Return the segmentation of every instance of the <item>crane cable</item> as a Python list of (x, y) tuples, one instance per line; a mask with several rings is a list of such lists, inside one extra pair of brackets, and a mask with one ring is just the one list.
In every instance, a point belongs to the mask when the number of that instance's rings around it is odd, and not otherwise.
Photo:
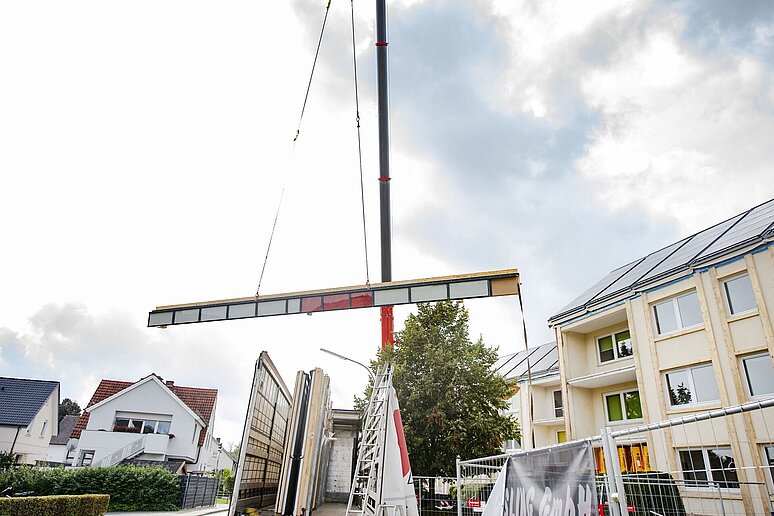
[(356, 115), (357, 140), (359, 167), (361, 201), (364, 243), (365, 268), (366, 276), (366, 285), (370, 285), (366, 223), (365, 205), (364, 196), (363, 165), (361, 138), (360, 114), (359, 107), (359, 94), (357, 68), (356, 49), (355, 21), (354, 6), (354, 0), (351, 0), (351, 17), (352, 39), (353, 65), (354, 87)]
[[(293, 147), (291, 153), (294, 154), (296, 143), (300, 135), (301, 126), (311, 87), (315, 69), (319, 55), (322, 41), (332, 0), (328, 0), (317, 45), (310, 75), (295, 135), (293, 139)], [(255, 297), (259, 297), (260, 288), (265, 271), (268, 258), (280, 211), (285, 190), (285, 186), (283, 185), (275, 214), (274, 220), (268, 243), (265, 256), (260, 275)]]

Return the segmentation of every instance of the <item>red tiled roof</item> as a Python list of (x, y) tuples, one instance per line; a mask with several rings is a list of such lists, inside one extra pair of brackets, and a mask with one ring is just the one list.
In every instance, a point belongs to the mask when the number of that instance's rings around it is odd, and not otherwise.
[[(206, 427), (209, 427), (215, 406), (218, 390), (213, 389), (168, 385), (167, 386), (174, 394), (205, 422)], [(86, 408), (88, 408), (137, 383), (102, 379)], [(82, 430), (86, 429), (90, 414), (84, 410), (71, 434), (72, 438), (79, 438)], [(199, 447), (204, 444), (206, 432), (202, 432), (199, 441)], [(163, 378), (154, 375), (163, 383)], [(137, 381), (143, 381), (145, 377)]]
[[(102, 379), (86, 408), (90, 407), (132, 385), (134, 382), (130, 382)], [(80, 438), (81, 432), (86, 429), (90, 414), (84, 410), (74, 428), (71, 434), (71, 438)]]

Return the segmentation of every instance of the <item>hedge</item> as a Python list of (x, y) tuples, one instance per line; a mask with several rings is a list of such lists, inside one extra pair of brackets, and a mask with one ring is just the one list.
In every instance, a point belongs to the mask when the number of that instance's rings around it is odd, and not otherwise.
[(10, 485), (14, 492), (31, 491), (37, 496), (60, 495), (105, 494), (110, 495), (109, 511), (169, 511), (178, 509), (177, 502), (180, 486), (178, 476), (160, 467), (142, 467), (126, 465), (106, 468), (53, 469), (43, 470), (27, 467), (14, 471), (0, 472), (0, 491)]
[(99, 494), (91, 494), (87, 495), (76, 495), (38, 496), (19, 498), (0, 498), (0, 516), (27, 516), (31, 515), (42, 516), (102, 516), (107, 512), (109, 505), (109, 495)]

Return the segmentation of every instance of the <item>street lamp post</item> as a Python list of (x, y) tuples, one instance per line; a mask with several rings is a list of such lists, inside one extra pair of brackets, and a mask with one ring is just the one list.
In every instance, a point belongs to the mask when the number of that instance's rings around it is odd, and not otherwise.
[(323, 348), (319, 349), (324, 352), (334, 356), (340, 359), (354, 363), (364, 368), (368, 372), (369, 376), (374, 384), (376, 383), (375, 377), (371, 370), (365, 365), (360, 362), (354, 360), (350, 358), (334, 352)]

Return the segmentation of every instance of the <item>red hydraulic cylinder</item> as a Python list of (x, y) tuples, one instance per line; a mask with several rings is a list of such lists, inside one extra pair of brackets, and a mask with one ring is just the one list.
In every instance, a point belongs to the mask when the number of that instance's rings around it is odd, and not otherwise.
[(390, 348), (394, 348), (394, 335), (393, 331), (394, 327), (393, 322), (393, 306), (381, 306), (381, 317), (382, 349)]

